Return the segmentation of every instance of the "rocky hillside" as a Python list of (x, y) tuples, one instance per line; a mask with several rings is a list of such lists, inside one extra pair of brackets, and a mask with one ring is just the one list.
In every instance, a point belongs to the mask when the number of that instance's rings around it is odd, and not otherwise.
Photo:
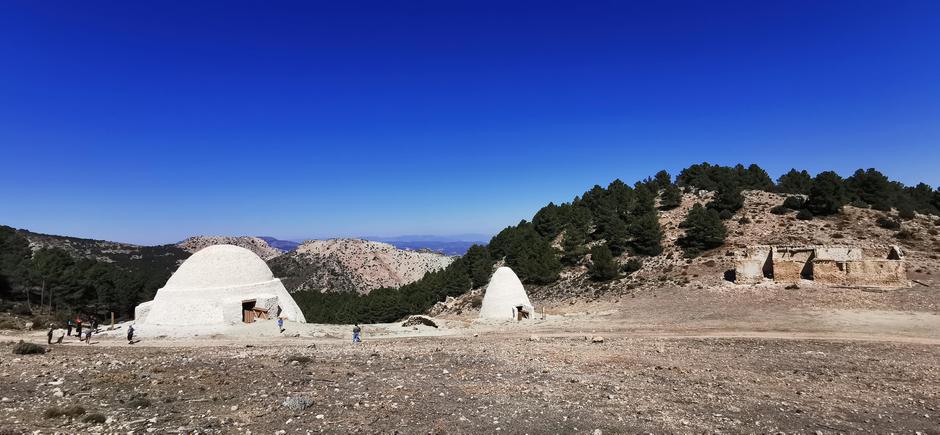
[(428, 251), (413, 251), (397, 249), (390, 244), (356, 239), (308, 240), (294, 251), (275, 258), (268, 262), (276, 276), (280, 277), (290, 291), (308, 290), (332, 292), (357, 292), (365, 294), (377, 288), (398, 287), (416, 281), (430, 271), (442, 269), (452, 262), (454, 258)]
[(243, 247), (253, 252), (264, 260), (267, 261), (283, 254), (284, 251), (270, 246), (266, 241), (258, 237), (244, 236), (233, 237), (227, 236), (195, 236), (187, 239), (177, 244), (178, 247), (185, 250), (190, 253), (194, 253), (208, 246), (222, 244), (228, 244)]
[[(840, 214), (808, 220), (798, 220), (795, 211), (780, 215), (769, 212), (773, 207), (781, 204), (788, 195), (761, 191), (744, 191), (745, 206), (726, 222), (727, 236), (724, 246), (707, 252), (696, 258), (686, 259), (676, 241), (685, 233), (679, 226), (694, 203), (707, 203), (714, 193), (684, 194), (679, 208), (659, 212), (660, 223), (664, 232), (663, 253), (652, 257), (635, 257), (644, 263), (638, 271), (624, 278), (601, 284), (590, 281), (587, 276), (589, 256), (578, 266), (567, 268), (562, 272), (560, 280), (548, 286), (535, 286), (532, 290), (536, 295), (549, 298), (585, 296), (584, 294), (627, 293), (634, 289), (675, 286), (732, 290), (740, 287), (725, 280), (724, 273), (734, 267), (736, 260), (746, 247), (752, 245), (841, 245), (862, 247), (867, 257), (879, 257), (887, 254), (889, 245), (899, 245), (905, 251), (909, 277), (924, 282), (934, 282), (933, 274), (940, 270), (940, 238), (935, 216), (919, 214), (912, 220), (899, 220), (897, 210), (886, 212), (846, 205)], [(876, 223), (881, 216), (901, 221), (901, 230), (882, 228)], [(616, 259), (623, 265), (632, 258), (626, 253)]]
[(173, 245), (143, 246), (117, 242), (35, 233), (21, 228), (18, 233), (27, 239), (32, 250), (60, 248), (75, 258), (87, 258), (108, 263), (113, 263), (123, 266), (132, 266), (139, 263), (147, 263), (157, 268), (172, 268), (174, 271), (176, 266), (189, 256), (188, 252)]

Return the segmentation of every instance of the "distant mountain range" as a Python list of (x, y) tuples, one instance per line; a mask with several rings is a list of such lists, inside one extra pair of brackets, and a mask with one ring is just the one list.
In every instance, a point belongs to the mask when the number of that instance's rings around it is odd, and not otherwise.
[(288, 240), (282, 240), (267, 236), (261, 236), (257, 237), (268, 243), (268, 245), (274, 248), (282, 250), (286, 252), (292, 252), (302, 244), (299, 242)]
[(451, 256), (459, 256), (465, 254), (469, 247), (475, 244), (486, 245), (491, 237), (484, 234), (470, 234), (462, 234), (447, 236), (425, 235), (407, 235), (390, 237), (370, 236), (363, 236), (362, 239), (387, 243), (392, 245), (399, 249), (408, 250), (429, 250)]
[[(388, 243), (399, 249), (413, 251), (428, 250), (451, 256), (461, 256), (474, 244), (487, 244), (490, 237), (484, 234), (474, 234), (470, 233), (447, 236), (427, 235), (407, 235), (386, 237), (382, 236), (368, 236), (356, 237), (360, 239)], [(267, 236), (260, 236), (259, 238), (265, 241), (272, 247), (287, 252), (292, 252), (303, 243), (291, 240), (283, 240)]]

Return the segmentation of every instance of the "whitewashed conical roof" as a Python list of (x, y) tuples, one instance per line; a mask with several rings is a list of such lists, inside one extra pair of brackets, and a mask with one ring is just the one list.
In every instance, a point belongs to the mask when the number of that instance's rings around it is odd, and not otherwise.
[(198, 291), (203, 289), (236, 287), (267, 282), (273, 280), (274, 276), (266, 264), (258, 255), (247, 249), (232, 245), (211, 245), (195, 253), (186, 260), (169, 279), (164, 287), (168, 290), (183, 290)]
[(280, 280), (274, 277), (267, 265), (258, 255), (247, 249), (232, 245), (214, 245), (202, 249), (187, 259), (170, 278), (164, 287), (158, 290), (152, 302), (141, 304), (141, 317), (136, 320), (144, 324), (174, 326), (232, 324), (242, 322), (244, 313), (243, 303), (254, 303), (258, 307), (268, 310), (270, 318), (278, 316), (294, 321), (305, 322), (302, 311), (284, 287)]
[(514, 319), (514, 308), (521, 306), (531, 312), (533, 307), (520, 280), (509, 267), (499, 267), (492, 276), (484, 294), (479, 317), (487, 319), (502, 319), (509, 320)]

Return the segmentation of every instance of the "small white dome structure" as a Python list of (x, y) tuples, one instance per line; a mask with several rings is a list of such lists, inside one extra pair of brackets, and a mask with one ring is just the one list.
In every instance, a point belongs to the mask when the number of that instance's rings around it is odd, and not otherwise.
[(211, 245), (197, 252), (188, 258), (169, 279), (164, 287), (158, 290), (153, 301), (140, 304), (135, 311), (135, 321), (142, 324), (176, 326), (233, 324), (244, 322), (250, 323), (257, 319), (275, 319), (279, 317), (294, 321), (306, 322), (302, 312), (279, 279), (275, 278), (265, 262), (250, 250), (232, 245)]
[(534, 309), (521, 282), (514, 272), (508, 267), (499, 267), (492, 276), (484, 294), (479, 316), (481, 319), (504, 320), (517, 320), (532, 314)]

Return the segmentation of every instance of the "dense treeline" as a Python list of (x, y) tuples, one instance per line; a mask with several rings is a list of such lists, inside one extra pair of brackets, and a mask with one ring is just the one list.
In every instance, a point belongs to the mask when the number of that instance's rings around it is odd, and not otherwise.
[[(662, 252), (662, 234), (657, 211), (673, 209), (681, 204), (682, 191), (706, 190), (715, 192), (710, 201), (692, 207), (679, 227), (685, 230), (678, 243), (688, 257), (695, 256), (723, 245), (727, 232), (723, 221), (732, 218), (744, 205), (743, 189), (795, 194), (779, 210), (800, 210), (798, 218), (805, 219), (837, 213), (847, 204), (883, 210), (898, 209), (902, 217), (916, 212), (940, 215), (940, 191), (922, 183), (910, 188), (889, 179), (874, 169), (860, 170), (845, 179), (830, 171), (811, 176), (807, 171), (793, 169), (774, 181), (765, 170), (756, 165), (731, 167), (701, 163), (683, 169), (673, 181), (669, 173), (662, 171), (631, 186), (617, 179), (606, 187), (596, 186), (568, 203), (558, 205), (550, 203), (538, 211), (530, 221), (522, 221), (499, 232), (486, 247), (474, 246), (466, 255), (444, 270), (426, 275), (423, 279), (397, 289), (380, 289), (366, 296), (351, 294), (296, 293), (295, 297), (310, 321), (331, 323), (395, 321), (409, 314), (424, 312), (439, 301), (485, 285), (496, 261), (503, 260), (526, 284), (548, 284), (557, 280), (563, 267), (582, 264), (588, 267), (588, 277), (599, 282), (624, 276), (640, 269), (642, 256), (655, 256)], [(632, 257), (622, 267), (616, 258), (627, 252)]]
[(44, 312), (66, 316), (79, 313), (107, 318), (112, 311), (118, 318), (131, 318), (135, 305), (152, 298), (158, 288), (164, 284), (175, 268), (177, 256), (165, 256), (160, 247), (142, 248), (143, 251), (156, 250), (152, 254), (145, 252), (132, 264), (116, 264), (84, 258), (75, 258), (61, 248), (49, 248), (32, 251), (26, 238), (12, 227), (0, 226), (0, 300), (27, 302), (27, 308), (35, 313)]
[[(557, 280), (563, 267), (586, 265), (590, 279), (604, 281), (631, 274), (641, 267), (643, 257), (659, 255), (663, 250), (658, 210), (674, 209), (682, 203), (682, 191), (706, 190), (715, 192), (709, 202), (692, 207), (681, 224), (685, 234), (677, 241), (687, 256), (695, 256), (723, 245), (727, 231), (724, 224), (744, 206), (743, 190), (761, 190), (789, 194), (783, 204), (771, 210), (777, 214), (798, 211), (797, 218), (806, 219), (839, 213), (846, 204), (886, 211), (895, 208), (902, 219), (913, 219), (915, 212), (940, 215), (940, 191), (923, 183), (910, 187), (886, 177), (875, 169), (859, 170), (846, 179), (829, 170), (812, 177), (807, 171), (792, 169), (775, 181), (758, 165), (731, 167), (701, 163), (682, 170), (675, 179), (664, 170), (631, 186), (617, 179), (606, 187), (596, 186), (567, 203), (546, 205), (528, 221), (524, 220), (499, 232), (486, 246), (473, 245), (464, 255), (442, 271), (430, 273), (420, 280), (397, 289), (378, 289), (365, 296), (345, 293), (300, 292), (293, 294), (310, 322), (338, 323), (395, 321), (409, 314), (424, 312), (439, 301), (485, 285), (496, 261), (505, 261), (526, 284), (549, 284)], [(0, 226), (0, 300), (28, 301), (35, 307), (49, 304), (60, 313), (82, 312), (104, 316), (111, 311), (127, 319), (139, 302), (150, 300), (188, 253), (172, 246), (147, 247), (112, 263), (73, 257), (61, 249), (31, 250), (25, 237), (14, 229)], [(621, 266), (621, 256), (628, 253), (631, 259)]]
[(669, 173), (662, 171), (654, 176), (630, 186), (617, 179), (606, 187), (596, 186), (570, 202), (559, 205), (551, 203), (537, 212), (531, 222), (524, 220), (499, 232), (486, 247), (475, 245), (466, 254), (444, 270), (428, 274), (421, 280), (397, 289), (380, 289), (365, 295), (310, 292), (294, 293), (295, 299), (303, 309), (308, 321), (329, 323), (368, 322), (391, 322), (410, 314), (423, 312), (449, 296), (456, 296), (485, 285), (497, 260), (503, 260), (526, 284), (548, 284), (556, 281), (563, 266), (582, 263), (589, 252), (588, 245), (595, 246), (590, 250), (596, 257), (596, 264), (589, 264), (595, 279), (604, 280), (635, 271), (638, 262), (629, 263), (630, 270), (622, 269), (612, 258), (627, 252), (639, 256), (653, 256), (662, 252), (662, 234), (655, 202), (659, 192), (674, 189), (672, 204), (660, 204), (665, 208), (675, 208), (682, 196)]

